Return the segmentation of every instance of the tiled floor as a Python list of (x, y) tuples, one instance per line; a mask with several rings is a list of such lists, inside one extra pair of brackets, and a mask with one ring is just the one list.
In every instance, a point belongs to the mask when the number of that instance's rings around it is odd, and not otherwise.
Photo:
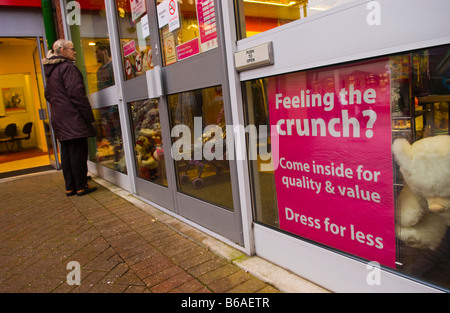
[(0, 172), (6, 172), (20, 170), (35, 167), (43, 166), (48, 165), (50, 164), (49, 159), (49, 157), (45, 155), (45, 156), (24, 159), (10, 162), (2, 163), (0, 165)]

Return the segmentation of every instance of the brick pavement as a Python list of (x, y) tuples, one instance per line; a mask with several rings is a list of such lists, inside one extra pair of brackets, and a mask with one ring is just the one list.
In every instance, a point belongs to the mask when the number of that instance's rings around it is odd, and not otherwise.
[[(82, 197), (66, 197), (61, 172), (53, 172), (34, 176), (0, 182), (0, 293), (238, 293), (279, 293), (278, 289), (252, 275), (232, 262), (180, 233), (115, 193), (95, 182), (91, 182), (98, 187), (98, 191)], [(77, 261), (81, 267), (81, 285), (69, 285), (66, 278), (73, 268), (66, 269), (70, 261)]]

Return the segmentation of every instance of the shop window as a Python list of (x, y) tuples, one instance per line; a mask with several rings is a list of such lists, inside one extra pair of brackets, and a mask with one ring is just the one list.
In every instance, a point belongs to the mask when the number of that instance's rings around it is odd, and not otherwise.
[(161, 46), (163, 47), (163, 59), (166, 66), (218, 47), (216, 11), (213, 0), (157, 0), (158, 6), (157, 5), (158, 14), (158, 22), (160, 33)]
[(118, 105), (106, 107), (93, 110), (95, 120), (94, 125), (96, 129), (96, 137), (91, 139), (89, 143), (89, 160), (111, 169), (118, 171), (125, 174), (127, 173), (125, 158), (123, 147), (123, 141), (120, 123)]
[(231, 180), (229, 162), (226, 156), (227, 151), (225, 143), (226, 129), (222, 91), (221, 86), (175, 94), (168, 97), (173, 143), (172, 156), (175, 161), (179, 191), (205, 201), (233, 211), (233, 202)]
[[(77, 20), (69, 24), (70, 31), (72, 40), (77, 53), (76, 64), (83, 74), (88, 95), (114, 85), (115, 85), (111, 54), (109, 35), (108, 34), (105, 6), (103, 1), (87, 0), (78, 3), (81, 14), (79, 18), (75, 16), (75, 10), (69, 12), (68, 20), (75, 19)], [(69, 4), (69, 8), (74, 6)]]
[(159, 113), (159, 101), (156, 99), (148, 99), (129, 103), (129, 109), (132, 120), (132, 127), (134, 138), (137, 173), (139, 177), (167, 187), (167, 178), (164, 157), (163, 143), (161, 133), (161, 127)]
[(299, 0), (295, 1), (287, 0), (236, 0), (238, 28), (239, 39), (246, 38), (291, 22), (296, 20), (303, 19), (346, 3), (354, 1), (355, 0), (338, 0), (334, 1), (322, 0)]
[[(446, 45), (363, 61), (248, 81), (243, 83), (247, 125), (263, 126), (257, 136), (258, 158), (249, 157), (255, 222), (287, 232), (302, 239), (359, 257), (363, 260), (375, 261), (384, 266), (444, 288), (449, 288), (450, 261), (449, 257), (450, 233), (447, 229), (448, 221), (449, 160), (450, 46)], [(414, 159), (423, 159), (416, 169), (408, 171), (395, 147), (404, 138), (404, 151), (408, 151), (411, 143), (428, 143)], [(419, 222), (406, 220), (412, 215), (410, 208), (417, 208)], [(254, 144), (252, 136), (248, 136), (249, 147)], [(433, 170), (431, 177), (425, 176)], [(266, 136), (267, 140), (259, 141)]]
[(140, 1), (118, 0), (116, 3), (118, 26), (120, 41), (124, 75), (124, 79), (127, 80), (144, 75), (145, 72), (153, 68), (151, 41), (149, 27), (149, 18), (147, 14), (146, 1)]

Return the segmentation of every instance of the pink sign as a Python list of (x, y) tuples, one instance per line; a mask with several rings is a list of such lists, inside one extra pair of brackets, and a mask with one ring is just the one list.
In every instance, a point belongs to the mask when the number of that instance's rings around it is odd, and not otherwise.
[(196, 39), (191, 40), (176, 47), (177, 52), (178, 60), (181, 60), (192, 56), (199, 53), (200, 51), (199, 47), (198, 38), (194, 38)]
[[(393, 188), (393, 174), (391, 151), (390, 92), (389, 59), (290, 74), (269, 78), (268, 93), (271, 126), (276, 126), (278, 136), (272, 136), (272, 147), (274, 163), (280, 225), (282, 229), (297, 235), (383, 265), (395, 267), (395, 230)], [(279, 145), (278, 156), (275, 148), (277, 139)]]
[(214, 0), (197, 0), (197, 13), (199, 25), (199, 31), (201, 46), (203, 52), (209, 50), (218, 46), (217, 36), (216, 21), (216, 17), (214, 4)]
[(126, 57), (136, 52), (135, 43), (133, 39), (132, 41), (131, 41), (123, 46), (124, 56), (125, 57)]

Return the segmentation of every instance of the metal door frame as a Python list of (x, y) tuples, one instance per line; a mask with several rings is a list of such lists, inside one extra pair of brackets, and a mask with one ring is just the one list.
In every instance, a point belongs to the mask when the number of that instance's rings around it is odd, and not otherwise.
[[(105, 1), (108, 25), (108, 29), (110, 36), (111, 51), (113, 62), (117, 93), (119, 104), (122, 132), (126, 154), (127, 168), (130, 181), (130, 191), (136, 195), (168, 210), (175, 211), (174, 202), (170, 188), (171, 184), (170, 180), (171, 164), (166, 156), (165, 162), (169, 187), (159, 185), (138, 177), (136, 167), (136, 159), (134, 155), (134, 141), (132, 128), (128, 106), (130, 102), (149, 99), (147, 88), (147, 83), (145, 75), (125, 81), (123, 74), (123, 69), (120, 42), (120, 35), (118, 31), (118, 24), (116, 12), (116, 1)], [(167, 123), (161, 123), (164, 151), (170, 151), (170, 132)], [(167, 111), (161, 99), (159, 99), (159, 112), (161, 121), (167, 120)], [(151, 32), (150, 38), (155, 38), (152, 29), (156, 23), (155, 19), (149, 19), (149, 24)], [(147, 3), (147, 15), (156, 14), (156, 10)], [(153, 46), (156, 43), (150, 42)]]
[[(58, 170), (62, 168), (59, 160), (58, 149), (59, 151), (58, 143), (55, 136), (53, 129), (51, 126), (51, 117), (50, 104), (46, 100), (45, 111), (42, 107), (42, 104), (40, 100), (40, 120), (44, 123), (45, 117), (49, 116), (48, 117), (50, 123), (49, 127), (51, 138), (50, 136), (51, 143), (53, 147), (53, 153), (54, 161), (51, 157), (51, 153), (49, 149), (48, 150), (50, 164)], [(43, 58), (42, 47), (43, 45), (45, 50), (45, 45), (40, 41), (45, 39), (43, 37), (35, 37), (36, 41), (37, 48), (39, 55), (41, 74), (43, 82), (44, 90), (46, 86), (46, 81), (44, 69), (42, 62)], [(41, 94), (41, 91), (38, 91), (40, 98)], [(47, 149), (49, 147), (49, 143), (47, 141)], [(47, 136), (46, 139), (47, 140)]]

